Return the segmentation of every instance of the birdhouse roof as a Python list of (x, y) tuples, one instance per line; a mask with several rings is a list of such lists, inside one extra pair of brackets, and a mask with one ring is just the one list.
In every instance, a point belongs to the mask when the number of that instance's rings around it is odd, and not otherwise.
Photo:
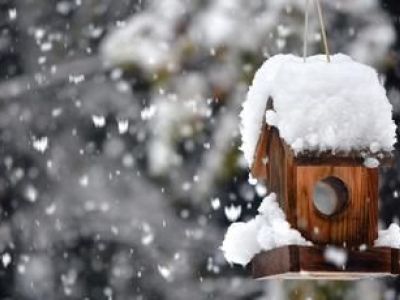
[[(308, 57), (305, 63), (302, 58), (291, 55), (279, 55), (269, 58), (256, 73), (254, 80), (250, 88), (241, 113), (242, 150), (248, 163), (252, 165), (255, 152), (262, 128), (264, 123), (277, 128), (281, 137), (296, 155), (309, 151), (316, 152), (342, 152), (367, 151), (371, 153), (386, 152), (392, 152), (395, 139), (395, 131), (396, 127), (392, 119), (392, 107), (387, 98), (385, 90), (379, 81), (377, 72), (373, 68), (354, 61), (346, 55), (338, 54), (331, 57), (331, 63), (327, 63), (325, 56), (320, 55)], [(268, 99), (272, 99), (273, 108), (265, 110)]]

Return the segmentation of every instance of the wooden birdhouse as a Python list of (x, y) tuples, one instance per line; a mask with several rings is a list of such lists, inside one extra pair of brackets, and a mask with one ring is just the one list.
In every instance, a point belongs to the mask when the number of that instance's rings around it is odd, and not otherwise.
[[(289, 224), (307, 240), (311, 242), (313, 246), (289, 245), (259, 252), (252, 260), (254, 278), (310, 278), (351, 279), (400, 273), (399, 250), (391, 247), (375, 247), (378, 236), (378, 199), (379, 175), (378, 167), (391, 161), (391, 149), (395, 137), (390, 105), (374, 71), (369, 67), (359, 64), (344, 56), (334, 56), (330, 65), (323, 62), (321, 57), (315, 57), (305, 64), (298, 58), (291, 56), (281, 56), (266, 64), (257, 74), (242, 113), (243, 126), (241, 134), (251, 134), (252, 138), (244, 137), (244, 147), (250, 162), (252, 176), (266, 185), (270, 192), (274, 192)], [(326, 259), (326, 249), (333, 246), (346, 252), (346, 262), (339, 266)], [(257, 113), (250, 113), (252, 109), (258, 109)]]

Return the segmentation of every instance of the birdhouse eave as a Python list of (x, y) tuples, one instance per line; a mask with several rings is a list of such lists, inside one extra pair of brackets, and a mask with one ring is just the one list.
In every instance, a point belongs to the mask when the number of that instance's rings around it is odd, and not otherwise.
[(254, 178), (261, 179), (266, 179), (267, 175), (266, 170), (266, 164), (269, 159), (269, 154), (271, 145), (271, 141), (273, 138), (278, 139), (285, 156), (288, 160), (293, 161), (293, 165), (300, 166), (321, 166), (325, 165), (338, 166), (348, 166), (352, 167), (359, 166), (366, 166), (365, 163), (367, 159), (372, 159), (376, 161), (377, 166), (392, 166), (394, 161), (393, 153), (389, 151), (380, 151), (373, 153), (368, 149), (364, 149), (348, 151), (335, 151), (331, 150), (321, 151), (302, 151), (297, 153), (280, 137), (278, 128), (264, 124), (261, 132), (259, 138), (254, 156), (253, 163), (251, 167), (251, 173)]
[(394, 160), (392, 152), (384, 152), (372, 153), (368, 150), (355, 150), (347, 152), (339, 151), (341, 152), (336, 152), (329, 150), (321, 152), (313, 151), (304, 151), (293, 155), (295, 163), (300, 166), (308, 165), (312, 166), (312, 165), (353, 166), (361, 166), (365, 165), (366, 159), (371, 158), (375, 159), (379, 162), (379, 166), (391, 166)]

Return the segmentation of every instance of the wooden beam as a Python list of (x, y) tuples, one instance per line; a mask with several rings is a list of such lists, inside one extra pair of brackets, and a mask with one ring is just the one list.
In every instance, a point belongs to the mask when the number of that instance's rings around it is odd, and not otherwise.
[(333, 264), (327, 261), (324, 256), (325, 247), (312, 247), (291, 245), (262, 252), (255, 256), (252, 262), (252, 274), (255, 279), (271, 279), (275, 278), (286, 279), (324, 279), (347, 280), (352, 280), (370, 277), (380, 277), (400, 274), (399, 250), (390, 248), (370, 248), (365, 251), (347, 250), (347, 260), (345, 265), (341, 267)]

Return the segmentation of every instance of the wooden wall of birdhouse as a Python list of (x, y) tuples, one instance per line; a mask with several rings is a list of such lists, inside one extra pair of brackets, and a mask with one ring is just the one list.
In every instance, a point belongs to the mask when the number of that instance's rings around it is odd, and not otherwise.
[[(286, 215), (288, 222), (306, 238), (316, 244), (332, 244), (340, 246), (356, 248), (361, 245), (372, 246), (378, 234), (378, 169), (363, 167), (363, 159), (359, 153), (342, 154), (324, 153), (305, 153), (298, 155), (280, 138), (278, 129), (264, 124), (259, 140), (251, 172), (254, 177), (265, 182), (270, 191), (277, 194), (280, 204)], [(268, 102), (267, 109), (274, 108), (271, 98)]]

